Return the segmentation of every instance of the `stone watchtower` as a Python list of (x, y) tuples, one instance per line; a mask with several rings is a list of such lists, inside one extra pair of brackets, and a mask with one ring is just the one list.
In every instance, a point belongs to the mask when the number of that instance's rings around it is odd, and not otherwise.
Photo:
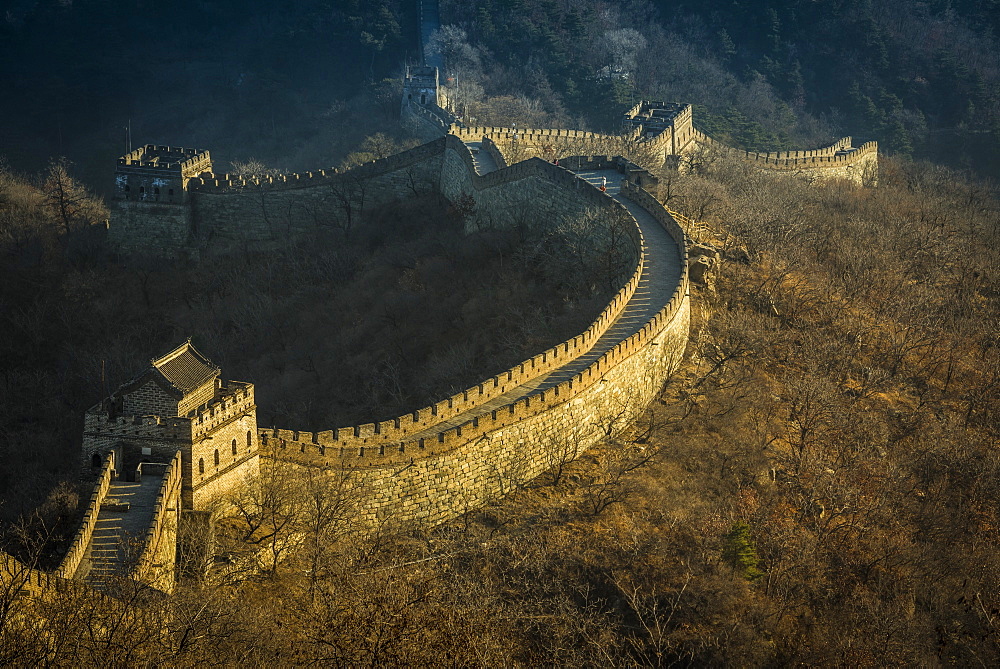
[(646, 101), (642, 101), (625, 113), (623, 119), (623, 133), (633, 133), (636, 138), (653, 143), (662, 154), (662, 160), (674, 159), (692, 150), (695, 137), (695, 131), (693, 125), (691, 104), (686, 104)]
[(412, 104), (427, 105), (435, 105), (443, 108), (447, 108), (447, 101), (444, 94), (444, 90), (439, 84), (439, 71), (437, 67), (423, 66), (407, 66), (404, 77), (403, 88), (402, 111), (404, 115)]
[(172, 255), (189, 240), (194, 231), (189, 202), (188, 182), (203, 173), (211, 171), (212, 165), (209, 151), (147, 144), (118, 159), (115, 177), (115, 186), (108, 238), (130, 254)]
[(259, 474), (259, 447), (253, 384), (222, 380), (220, 370), (188, 342), (152, 362), (151, 366), (86, 413), (83, 441), (84, 467), (100, 467), (106, 457), (113, 457), (118, 478), (127, 478), (143, 462), (167, 463), (180, 450), (182, 460), (181, 502), (184, 510), (206, 510), (219, 498), (242, 486), (247, 478)]

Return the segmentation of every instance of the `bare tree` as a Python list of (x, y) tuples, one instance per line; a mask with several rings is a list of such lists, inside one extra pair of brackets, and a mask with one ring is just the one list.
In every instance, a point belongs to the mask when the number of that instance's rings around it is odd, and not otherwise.
[(263, 162), (256, 159), (252, 158), (244, 162), (236, 161), (231, 163), (232, 169), (247, 182), (245, 190), (256, 193), (262, 218), (267, 226), (268, 234), (271, 239), (276, 239), (277, 235), (272, 218), (270, 203), (272, 199), (269, 195), (268, 182), (281, 174), (280, 170), (266, 166)]
[(41, 186), (48, 206), (62, 227), (65, 234), (107, 219), (108, 213), (101, 200), (88, 194), (83, 186), (70, 176), (69, 171), (71, 164), (65, 157), (51, 161)]

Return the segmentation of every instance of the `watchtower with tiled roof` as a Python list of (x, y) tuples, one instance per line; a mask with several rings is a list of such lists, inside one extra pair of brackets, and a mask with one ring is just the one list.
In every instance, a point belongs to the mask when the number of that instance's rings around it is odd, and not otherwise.
[(137, 415), (185, 416), (192, 410), (214, 398), (220, 379), (220, 369), (194, 348), (189, 340), (163, 357), (152, 360), (149, 368), (119, 390), (123, 403), (123, 413)]
[(150, 366), (86, 413), (83, 443), (84, 467), (99, 467), (107, 457), (113, 457), (119, 478), (129, 478), (141, 462), (169, 462), (179, 450), (182, 454), (182, 504), (185, 509), (203, 509), (259, 471), (256, 414), (253, 384), (222, 380), (221, 370), (187, 340), (172, 351), (151, 361)]

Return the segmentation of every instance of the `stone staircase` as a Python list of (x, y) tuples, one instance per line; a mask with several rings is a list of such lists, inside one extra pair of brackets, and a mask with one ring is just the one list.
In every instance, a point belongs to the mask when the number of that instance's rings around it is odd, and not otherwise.
[(100, 511), (95, 529), (87, 552), (89, 567), (84, 580), (97, 590), (106, 591), (110, 582), (117, 578), (127, 577), (141, 554), (148, 531), (153, 521), (155, 503), (163, 481), (162, 476), (145, 475), (139, 482), (113, 481)]

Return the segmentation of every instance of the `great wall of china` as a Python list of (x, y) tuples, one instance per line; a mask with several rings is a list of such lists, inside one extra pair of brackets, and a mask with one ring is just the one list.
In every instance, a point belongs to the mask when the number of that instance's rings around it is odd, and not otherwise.
[[(373, 206), (434, 192), (453, 202), (465, 197), (476, 205), (467, 226), (508, 226), (527, 216), (544, 221), (590, 214), (606, 221), (626, 219), (634, 250), (632, 275), (585, 332), (451, 397), (390, 420), (313, 432), (258, 427), (252, 384), (221, 380), (220, 371), (188, 343), (154, 361), (150, 369), (86, 413), (82, 456), (98, 481), (77, 536), (59, 568), (50, 575), (3, 556), (8, 583), (16, 572), (22, 591), (33, 594), (56, 583), (85, 581), (98, 589), (115, 573), (169, 592), (175, 580), (178, 527), (188, 518), (202, 517), (259, 471), (261, 458), (351, 474), (364, 492), (357, 513), (369, 521), (440, 523), (480, 506), (550, 468), (558, 445), (572, 439), (574, 456), (605, 439), (610, 426), (639, 417), (679, 363), (687, 343), (690, 315), (687, 244), (684, 229), (650, 192), (659, 180), (638, 162), (679, 165), (697, 151), (717, 150), (775, 172), (875, 184), (878, 148), (871, 142), (854, 149), (849, 138), (815, 151), (750, 154), (719, 145), (691, 125), (691, 106), (644, 102), (627, 112), (621, 136), (558, 129), (464, 128), (451, 113), (435, 67), (408, 68), (404, 86), (403, 111), (423, 135), (439, 137), (413, 149), (346, 171), (330, 170), (270, 177), (213, 174), (209, 152), (148, 145), (118, 160), (114, 213), (108, 239), (130, 255), (194, 255), (211, 244), (266, 241), (325, 225), (340, 225)], [(603, 179), (609, 185), (604, 193), (595, 186)]]

